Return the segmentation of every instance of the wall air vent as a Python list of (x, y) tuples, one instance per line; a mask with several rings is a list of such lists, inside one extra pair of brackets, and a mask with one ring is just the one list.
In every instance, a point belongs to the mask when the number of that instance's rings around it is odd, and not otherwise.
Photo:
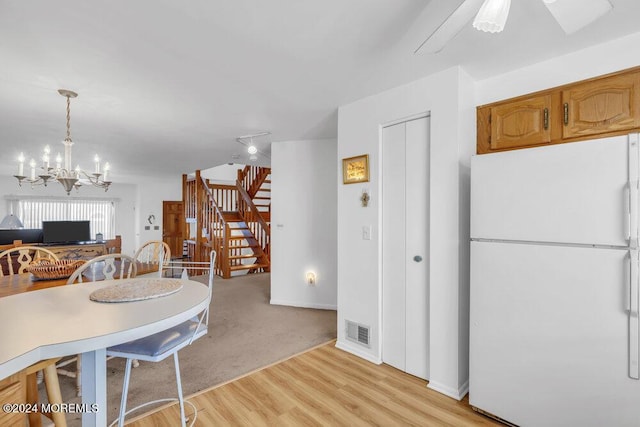
[(370, 327), (346, 320), (346, 338), (349, 340), (365, 346), (370, 348)]

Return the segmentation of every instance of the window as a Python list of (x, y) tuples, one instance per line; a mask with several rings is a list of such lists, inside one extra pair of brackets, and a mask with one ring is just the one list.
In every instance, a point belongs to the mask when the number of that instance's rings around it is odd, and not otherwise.
[(25, 228), (42, 228), (42, 221), (55, 221), (64, 220), (68, 221), (89, 220), (91, 236), (102, 233), (105, 239), (115, 238), (115, 224), (116, 200), (110, 199), (51, 198), (32, 197), (8, 199), (9, 207), (9, 212), (13, 212), (23, 223)]

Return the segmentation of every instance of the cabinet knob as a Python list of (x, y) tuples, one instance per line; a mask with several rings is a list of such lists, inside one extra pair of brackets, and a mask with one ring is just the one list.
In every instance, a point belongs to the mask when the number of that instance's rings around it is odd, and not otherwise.
[(564, 103), (563, 105), (564, 113), (564, 125), (568, 125), (569, 119), (569, 107), (568, 103)]
[(424, 259), (419, 255), (415, 255), (413, 258), (414, 261), (416, 262), (420, 262)]

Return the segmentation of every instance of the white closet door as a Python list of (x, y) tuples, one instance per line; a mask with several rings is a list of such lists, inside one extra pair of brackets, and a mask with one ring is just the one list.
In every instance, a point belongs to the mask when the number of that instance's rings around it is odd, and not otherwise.
[(428, 153), (429, 118), (425, 117), (391, 126), (383, 129), (382, 194), (383, 241), (383, 361), (410, 374), (427, 379), (429, 362), (428, 311), (428, 197), (429, 184)]
[(429, 118), (425, 118), (406, 122), (406, 200), (406, 255), (405, 259), (406, 271), (406, 328), (407, 332), (406, 347), (406, 372), (424, 379), (428, 379), (428, 344), (429, 340), (428, 315), (428, 237), (429, 169), (428, 152)]
[(405, 219), (406, 215), (405, 182), (406, 159), (405, 152), (405, 130), (407, 126), (403, 123), (383, 129), (382, 187), (383, 207), (382, 217), (383, 287), (383, 348), (382, 357), (384, 362), (401, 370), (405, 371), (405, 342), (406, 338), (405, 325), (406, 298), (405, 283), (406, 276)]

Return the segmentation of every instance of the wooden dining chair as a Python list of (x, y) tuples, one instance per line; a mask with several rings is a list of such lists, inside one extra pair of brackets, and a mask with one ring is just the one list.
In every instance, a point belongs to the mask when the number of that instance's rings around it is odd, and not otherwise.
[(7, 275), (21, 274), (26, 273), (26, 268), (33, 262), (42, 259), (48, 259), (54, 261), (58, 261), (58, 257), (51, 251), (43, 247), (31, 246), (19, 246), (0, 252), (0, 277)]
[[(169, 267), (181, 270), (183, 279), (196, 275), (208, 275), (208, 302), (205, 309), (199, 314), (193, 318), (176, 326), (153, 335), (111, 347), (107, 349), (107, 355), (126, 358), (124, 380), (118, 422), (118, 426), (124, 426), (124, 421), (127, 414), (126, 407), (127, 399), (132, 363), (135, 359), (152, 362), (159, 362), (173, 355), (174, 360), (181, 426), (186, 427), (186, 422), (178, 356), (178, 351), (191, 344), (197, 339), (208, 334), (209, 308), (212, 297), (216, 252), (211, 250), (208, 262), (173, 261)], [(141, 407), (146, 405), (141, 405), (131, 411)]]
[(158, 264), (159, 277), (162, 275), (163, 268), (167, 266), (171, 258), (171, 251), (169, 245), (162, 241), (155, 240), (153, 241), (149, 241), (143, 244), (135, 253), (133, 257), (138, 262), (150, 264)]
[[(69, 285), (86, 282), (92, 282), (104, 280), (118, 280), (132, 278), (136, 276), (137, 272), (137, 266), (134, 258), (125, 254), (116, 253), (99, 256), (92, 259), (74, 271), (67, 281), (67, 285)], [(82, 395), (81, 382), (81, 354), (70, 358), (66, 358), (61, 362), (57, 364), (57, 368), (58, 374), (70, 377), (76, 380), (77, 397)], [(76, 369), (72, 371), (62, 368), (76, 361)]]
[(125, 279), (135, 277), (137, 273), (137, 266), (134, 258), (125, 254), (114, 253), (100, 256), (92, 259), (74, 271), (67, 281), (67, 284), (81, 283), (85, 281), (91, 282), (104, 280)]
[[(26, 269), (32, 262), (44, 259), (48, 259), (54, 261), (58, 261), (58, 257), (51, 251), (45, 248), (34, 246), (18, 246), (0, 252), (0, 277), (7, 275), (22, 274), (26, 273)], [(49, 359), (38, 362), (26, 369), (27, 379), (27, 399), (28, 403), (34, 404), (38, 402), (38, 375), (42, 370), (49, 403), (61, 403), (61, 393), (59, 384), (55, 369), (55, 364), (60, 359)], [(66, 426), (66, 421), (63, 413), (55, 413), (51, 415), (56, 426)], [(35, 426), (41, 425), (40, 414), (29, 414), (30, 425)]]
[(121, 253), (122, 241), (121, 237), (120, 235), (116, 235), (114, 239), (109, 239), (105, 241), (105, 249), (107, 254)]

